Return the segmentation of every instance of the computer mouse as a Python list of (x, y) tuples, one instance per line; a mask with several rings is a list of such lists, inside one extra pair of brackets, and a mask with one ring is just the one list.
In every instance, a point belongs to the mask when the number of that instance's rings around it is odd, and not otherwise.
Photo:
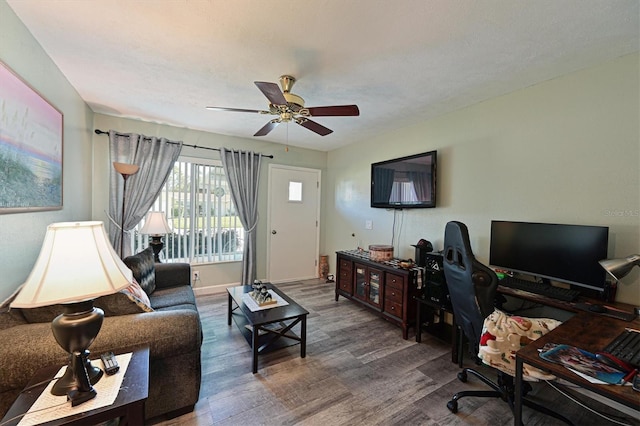
[(593, 304), (589, 308), (588, 307), (589, 311), (597, 313), (603, 313), (607, 312), (607, 308), (604, 306), (600, 304)]

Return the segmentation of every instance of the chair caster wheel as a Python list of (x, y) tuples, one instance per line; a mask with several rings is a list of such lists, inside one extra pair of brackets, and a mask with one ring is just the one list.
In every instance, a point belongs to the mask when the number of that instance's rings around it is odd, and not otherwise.
[(452, 400), (447, 403), (447, 407), (453, 414), (457, 413), (458, 409), (458, 405), (457, 401)]
[(466, 371), (462, 370), (464, 371), (459, 372), (457, 375), (458, 378), (461, 382), (466, 383), (468, 378), (467, 375)]

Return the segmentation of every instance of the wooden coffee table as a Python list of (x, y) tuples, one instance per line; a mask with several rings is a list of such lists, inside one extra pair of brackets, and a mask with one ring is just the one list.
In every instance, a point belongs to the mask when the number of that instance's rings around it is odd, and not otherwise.
[[(66, 417), (46, 422), (46, 426), (61, 425), (92, 425), (116, 418), (121, 418), (120, 425), (144, 425), (145, 402), (148, 396), (149, 362), (149, 350), (147, 346), (133, 351), (133, 353), (114, 404), (108, 406), (76, 414)], [(33, 387), (27, 391), (23, 391), (13, 404), (0, 423), (4, 425), (17, 425), (20, 421), (22, 416), (36, 401), (49, 382), (60, 369), (61, 365), (54, 365), (38, 370), (26, 388)]]
[[(257, 374), (258, 364), (258, 355), (263, 354), (295, 344), (300, 344), (300, 358), (306, 358), (306, 324), (308, 311), (303, 308), (272, 284), (266, 283), (267, 288), (289, 303), (283, 306), (277, 306), (262, 310), (252, 311), (243, 300), (243, 295), (251, 291), (252, 286), (240, 286), (227, 288), (228, 294), (228, 325), (232, 324), (232, 317), (252, 349), (252, 372)], [(291, 329), (300, 323), (299, 337)]]

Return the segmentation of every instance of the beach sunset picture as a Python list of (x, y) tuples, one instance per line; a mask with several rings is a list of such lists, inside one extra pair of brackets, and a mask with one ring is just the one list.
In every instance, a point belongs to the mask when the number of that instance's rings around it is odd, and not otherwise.
[(63, 115), (9, 69), (0, 62), (0, 213), (11, 213), (24, 211), (62, 209), (62, 185)]

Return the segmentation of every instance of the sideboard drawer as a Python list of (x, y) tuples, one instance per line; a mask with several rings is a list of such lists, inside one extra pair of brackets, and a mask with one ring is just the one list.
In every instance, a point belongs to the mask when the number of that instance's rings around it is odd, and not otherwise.
[(352, 262), (347, 260), (341, 259), (340, 260), (339, 270), (342, 271), (351, 271), (352, 269)]
[(402, 316), (402, 304), (394, 302), (390, 299), (386, 298), (388, 299), (385, 299), (385, 305), (384, 310), (385, 312), (399, 318), (403, 317)]
[(352, 293), (352, 276), (350, 272), (348, 273), (349, 274), (341, 273), (338, 282), (339, 280), (339, 287), (341, 290), (346, 292), (350, 294)]
[(405, 279), (401, 276), (390, 273), (386, 273), (386, 278), (385, 285), (388, 287), (396, 288), (397, 289), (401, 292), (403, 288)]
[(402, 289), (398, 289), (394, 287), (387, 287), (385, 293), (385, 297), (386, 299), (399, 304), (402, 304), (402, 296), (403, 294)]

